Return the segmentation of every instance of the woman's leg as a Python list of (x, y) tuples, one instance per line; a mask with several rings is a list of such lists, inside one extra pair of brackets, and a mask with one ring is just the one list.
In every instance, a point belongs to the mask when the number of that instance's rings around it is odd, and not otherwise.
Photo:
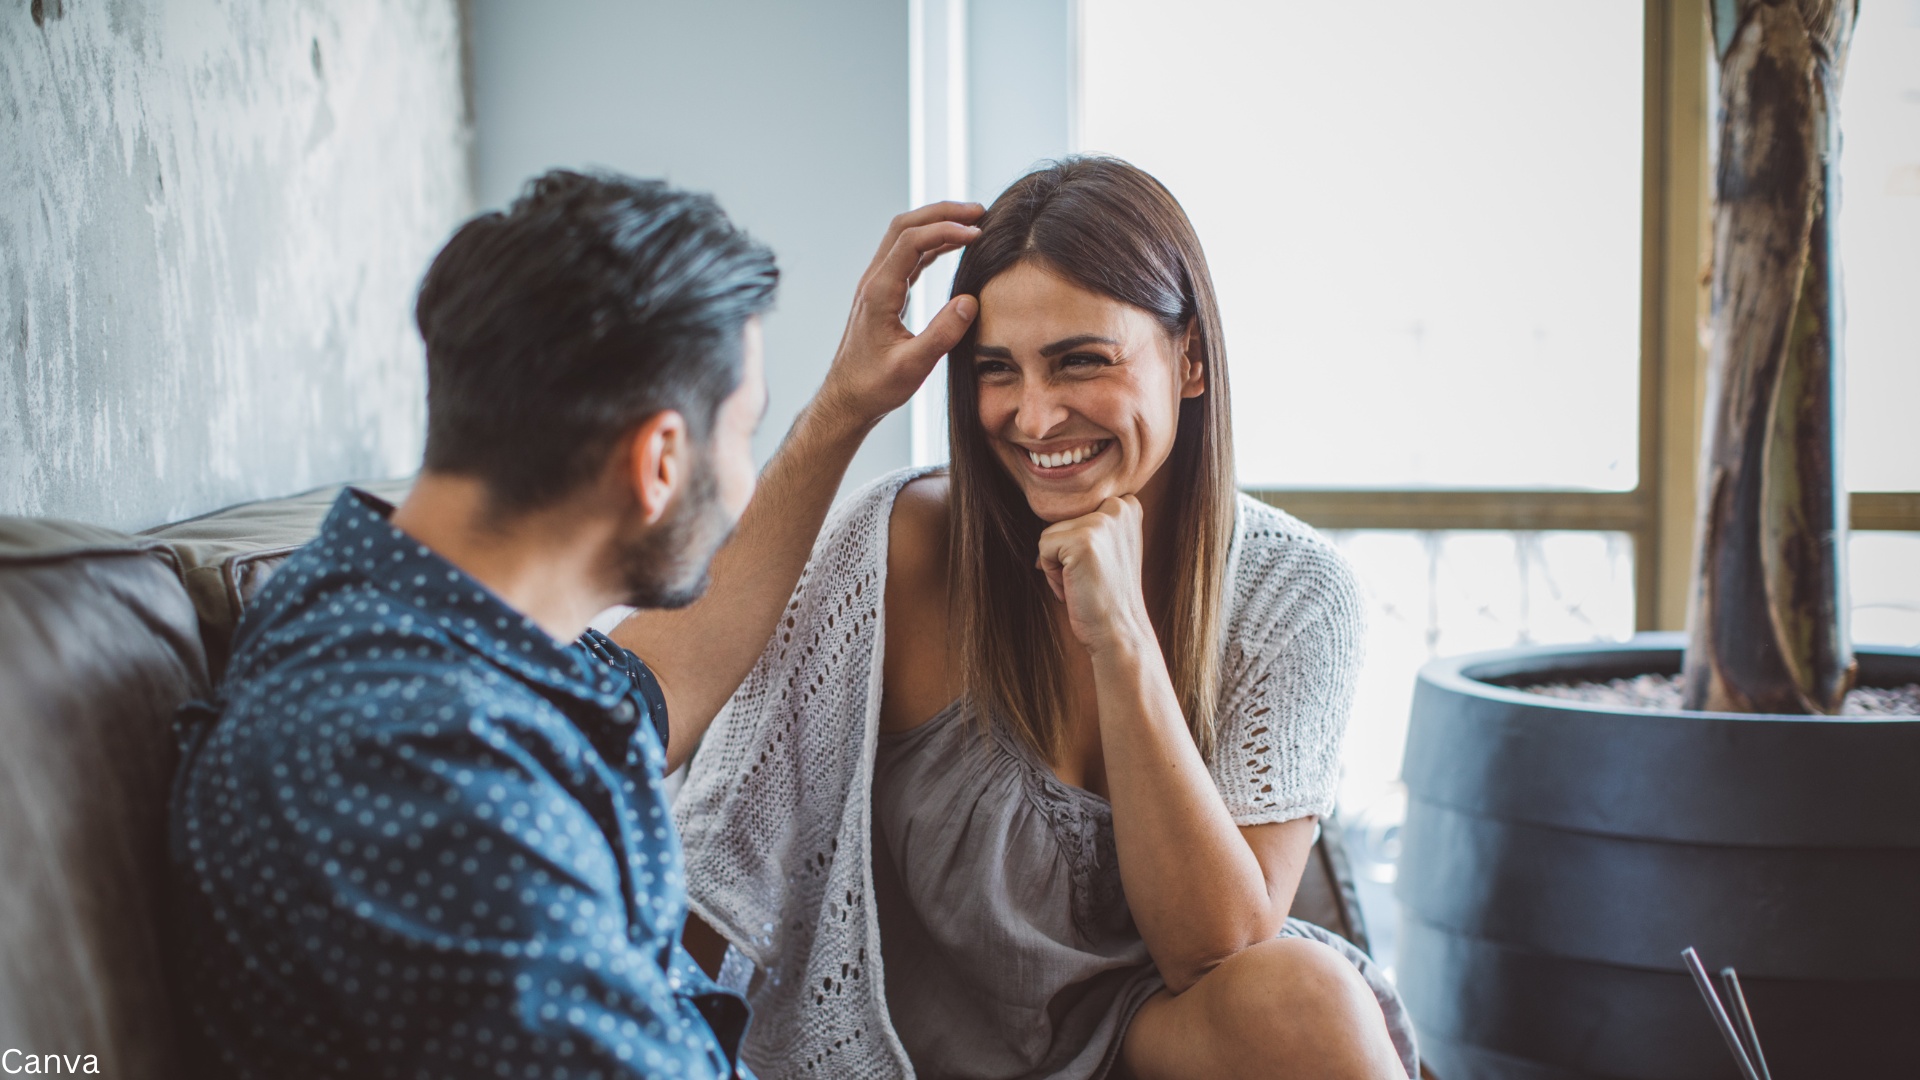
[(1351, 962), (1327, 945), (1306, 938), (1283, 937), (1256, 944), (1227, 959), (1177, 998), (1163, 990), (1140, 1007), (1122, 1044), (1122, 1067), (1135, 1080), (1236, 1077), (1299, 1080), (1405, 1080), (1406, 1074), (1373, 991)]

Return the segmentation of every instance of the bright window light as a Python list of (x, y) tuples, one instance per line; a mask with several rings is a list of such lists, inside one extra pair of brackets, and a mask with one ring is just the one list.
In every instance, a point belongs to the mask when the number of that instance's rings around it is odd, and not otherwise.
[(1349, 726), (1341, 801), (1343, 809), (1369, 804), (1397, 778), (1417, 670), (1434, 657), (1521, 645), (1623, 640), (1633, 633), (1633, 545), (1627, 533), (1568, 532), (1329, 530), (1328, 534), (1354, 564), (1368, 599), (1366, 658)]
[(1915, 422), (1915, 407), (1920, 404), (1920, 0), (1863, 5), (1844, 77), (1842, 99), (1841, 207), (1837, 223), (1846, 302), (1846, 479), (1851, 490), (1920, 490), (1920, 425)]
[(1120, 155), (1158, 176), (1184, 204), (1204, 243), (1223, 307), (1233, 382), (1240, 481), (1247, 486), (1442, 487), (1628, 490), (1636, 486), (1642, 159), (1642, 5), (1635, 3), (1544, 4), (1512, 0), (1386, 0), (1349, 4), (1228, 0), (1083, 0), (1080, 148)]
[(1852, 636), (1857, 643), (1920, 646), (1920, 532), (1853, 531), (1849, 546), (1849, 574), (1852, 596)]

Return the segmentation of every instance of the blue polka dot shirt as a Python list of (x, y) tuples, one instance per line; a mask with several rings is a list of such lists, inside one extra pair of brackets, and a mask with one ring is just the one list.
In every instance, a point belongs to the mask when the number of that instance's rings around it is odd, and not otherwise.
[(183, 709), (170, 821), (175, 923), (190, 1004), (208, 1053), (237, 1078), (388, 1077), (410, 1080), (708, 1078), (748, 1075), (736, 1062), (748, 1008), (698, 969), (679, 942), (686, 914), (682, 854), (663, 793), (665, 709), (656, 681), (639, 659), (595, 632), (564, 648), (472, 579), (389, 524), (389, 505), (351, 488), (334, 504), (315, 541), (288, 559), (244, 616), (218, 702)]

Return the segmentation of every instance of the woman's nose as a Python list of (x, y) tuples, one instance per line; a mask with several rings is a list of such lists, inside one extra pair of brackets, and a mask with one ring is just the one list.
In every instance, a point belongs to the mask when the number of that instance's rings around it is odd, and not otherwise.
[(1015, 417), (1016, 428), (1023, 437), (1035, 440), (1045, 439), (1067, 417), (1068, 411), (1054, 388), (1043, 382), (1029, 381), (1023, 389)]

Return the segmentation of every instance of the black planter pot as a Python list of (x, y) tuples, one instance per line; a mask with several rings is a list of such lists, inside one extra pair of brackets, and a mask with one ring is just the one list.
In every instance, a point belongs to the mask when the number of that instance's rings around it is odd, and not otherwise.
[[(1429, 1058), (1441, 1080), (1738, 1077), (1731, 1058), (1680, 960), (1681, 949), (1695, 945), (1711, 967), (1737, 967), (1775, 1079), (1920, 1075), (1920, 826), (1920, 719), (1826, 718), (1616, 710), (1525, 693), (1516, 686), (1678, 672), (1684, 643), (1678, 635), (1647, 635), (1628, 644), (1521, 649), (1436, 661), (1419, 674), (1403, 771), (1410, 799), (1397, 889), (1403, 912), (1397, 977)], [(1863, 686), (1920, 683), (1920, 649), (1863, 648), (1858, 651)]]

